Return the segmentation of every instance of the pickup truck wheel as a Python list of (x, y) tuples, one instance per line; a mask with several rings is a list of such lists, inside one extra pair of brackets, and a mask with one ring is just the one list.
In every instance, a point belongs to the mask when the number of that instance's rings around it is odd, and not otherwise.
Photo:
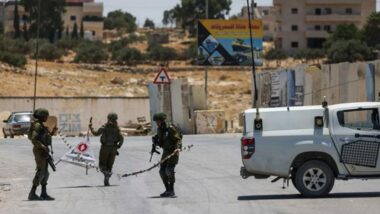
[(295, 184), (296, 188), (303, 196), (308, 197), (322, 197), (328, 195), (332, 188), (334, 184), (335, 178), (332, 169), (325, 163), (321, 161), (316, 160), (312, 160), (305, 163), (296, 171), (295, 175)]

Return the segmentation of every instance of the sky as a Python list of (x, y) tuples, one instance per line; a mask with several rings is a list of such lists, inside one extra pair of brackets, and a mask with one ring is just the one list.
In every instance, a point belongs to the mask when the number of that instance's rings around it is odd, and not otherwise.
[[(103, 2), (104, 6), (104, 15), (111, 11), (119, 9), (126, 11), (130, 13), (136, 17), (139, 25), (143, 25), (146, 18), (152, 19), (158, 27), (162, 25), (163, 12), (172, 8), (177, 4), (180, 3), (180, 0), (96, 0), (96, 2)], [(246, 0), (232, 0), (230, 15), (234, 15), (240, 12), (242, 7), (246, 5)], [(272, 5), (272, 0), (255, 0), (259, 5)]]

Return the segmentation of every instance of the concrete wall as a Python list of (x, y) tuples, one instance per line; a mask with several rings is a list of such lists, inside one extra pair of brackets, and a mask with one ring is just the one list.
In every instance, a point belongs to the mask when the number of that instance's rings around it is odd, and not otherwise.
[[(123, 125), (130, 121), (137, 122), (137, 117), (144, 117), (150, 122), (149, 105), (149, 99), (145, 97), (137, 98), (115, 97), (80, 97), (68, 98), (64, 97), (58, 98), (42, 97), (36, 99), (36, 108), (42, 107), (48, 109), (50, 113), (58, 118), (58, 127), (64, 134), (77, 134), (87, 130), (90, 117), (93, 117), (93, 124), (95, 128), (99, 127), (106, 122), (108, 113), (113, 112), (117, 113), (119, 117), (119, 125)], [(0, 112), (11, 111), (31, 111), (33, 106), (33, 99), (29, 97), (0, 97)]]
[[(303, 105), (320, 105), (325, 96), (330, 104), (354, 102), (376, 101), (379, 99), (380, 87), (380, 60), (375, 61), (352, 63), (326, 64), (319, 68), (315, 66), (298, 66), (294, 68), (262, 72), (258, 74), (259, 102), (261, 107), (274, 107), (278, 106), (278, 102), (272, 102), (280, 97), (279, 101), (280, 106), (284, 106), (302, 105), (302, 100), (299, 99), (303, 97)], [(283, 96), (287, 97), (287, 103), (285, 100)], [(290, 89), (295, 88), (295, 93)], [(289, 75), (293, 72), (295, 75)], [(282, 75), (287, 72), (288, 75)], [(295, 102), (291, 101), (295, 98)]]
[(204, 111), (195, 111), (196, 131), (197, 134), (205, 134), (214, 133), (212, 134), (220, 133), (224, 133), (225, 131), (225, 116), (224, 111), (212, 110), (206, 110)]

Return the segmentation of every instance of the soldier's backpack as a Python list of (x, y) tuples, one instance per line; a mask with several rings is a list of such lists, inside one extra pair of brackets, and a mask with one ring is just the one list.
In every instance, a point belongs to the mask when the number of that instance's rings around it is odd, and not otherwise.
[(180, 127), (173, 124), (170, 124), (170, 127), (173, 127), (179, 134), (180, 139), (182, 140), (183, 138), (183, 133)]

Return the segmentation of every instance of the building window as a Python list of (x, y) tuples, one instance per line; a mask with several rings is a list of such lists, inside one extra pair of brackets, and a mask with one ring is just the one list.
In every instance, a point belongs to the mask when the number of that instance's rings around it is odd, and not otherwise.
[(315, 15), (321, 15), (321, 9), (320, 8), (316, 8), (315, 11)]
[(70, 16), (70, 20), (72, 21), (76, 21), (76, 16)]
[(292, 25), (291, 29), (293, 30), (291, 31), (298, 31), (298, 25)]
[(269, 26), (267, 25), (263, 25), (263, 30), (265, 31), (269, 31)]
[(262, 14), (264, 15), (262, 16), (268, 16), (269, 15), (269, 11), (267, 10), (263, 10)]
[(353, 12), (352, 8), (346, 8), (346, 14), (352, 14)]
[(321, 26), (319, 25), (315, 25), (314, 28), (316, 31), (320, 31), (321, 30)]
[(92, 31), (92, 36), (95, 36), (96, 34), (96, 32), (94, 31)]
[(292, 8), (291, 11), (292, 14), (298, 14), (298, 8)]
[(331, 32), (331, 26), (329, 25), (325, 25), (324, 28), (325, 31), (330, 32)]
[(299, 43), (294, 41), (292, 42), (291, 43), (291, 47), (294, 48), (298, 48), (299, 47)]
[(325, 8), (324, 11), (326, 15), (328, 15), (332, 14), (332, 9), (330, 8)]

